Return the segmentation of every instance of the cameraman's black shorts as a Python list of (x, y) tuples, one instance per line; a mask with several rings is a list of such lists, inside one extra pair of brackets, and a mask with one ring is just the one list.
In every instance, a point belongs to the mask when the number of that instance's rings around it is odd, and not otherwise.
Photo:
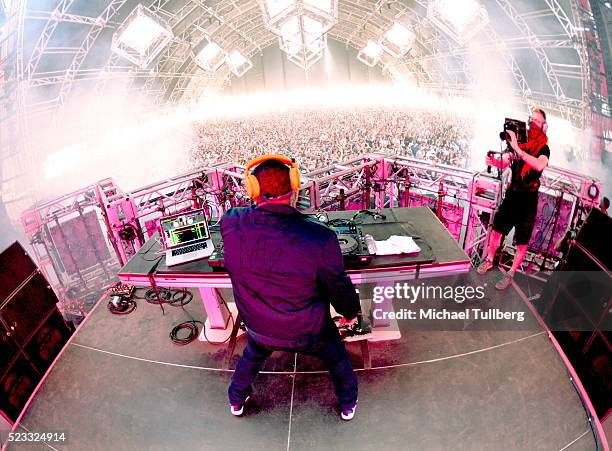
[(526, 192), (507, 191), (500, 207), (494, 218), (492, 229), (506, 236), (514, 226), (515, 228), (515, 238), (517, 245), (524, 245), (528, 244), (533, 230), (537, 214), (538, 198), (538, 191)]

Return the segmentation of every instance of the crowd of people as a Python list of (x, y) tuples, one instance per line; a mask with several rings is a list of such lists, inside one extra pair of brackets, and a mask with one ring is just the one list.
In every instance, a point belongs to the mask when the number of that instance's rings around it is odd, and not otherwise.
[(338, 162), (347, 161), (372, 152), (407, 156), (462, 167), (469, 166), (471, 134), (471, 118), (454, 113), (402, 106), (376, 106), (352, 107), (303, 107), (285, 111), (233, 118), (217, 118), (195, 124), (194, 139), (188, 169), (194, 170), (202, 167), (228, 162), (244, 163), (255, 157), (268, 153), (278, 153), (296, 158), (303, 174)]

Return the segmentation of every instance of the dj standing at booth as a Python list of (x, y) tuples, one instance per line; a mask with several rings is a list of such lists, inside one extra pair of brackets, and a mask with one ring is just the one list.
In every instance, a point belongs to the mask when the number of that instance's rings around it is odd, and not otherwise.
[(510, 136), (508, 142), (513, 153), (505, 153), (501, 159), (494, 158), (488, 155), (486, 159), (487, 166), (495, 166), (503, 170), (510, 164), (512, 173), (510, 184), (493, 222), (493, 231), (490, 237), (487, 259), (476, 269), (479, 274), (484, 274), (492, 268), (495, 254), (501, 243), (502, 236), (507, 235), (514, 226), (517, 247), (512, 266), (501, 281), (496, 284), (497, 289), (504, 290), (511, 284), (514, 274), (524, 260), (531, 235), (533, 230), (537, 212), (538, 200), (539, 180), (542, 172), (548, 164), (550, 153), (548, 145), (546, 116), (543, 110), (534, 108), (529, 121), (529, 128), (526, 143), (518, 144), (515, 132), (510, 130), (505, 131)]
[(349, 420), (353, 418), (357, 401), (357, 381), (346, 350), (330, 314), (330, 304), (349, 321), (355, 321), (360, 311), (359, 298), (351, 281), (345, 271), (339, 243), (335, 232), (323, 225), (314, 222), (294, 208), (300, 184), (296, 162), (277, 155), (266, 155), (251, 162), (246, 166), (245, 181), (249, 196), (256, 201), (257, 207), (231, 208), (221, 219), (225, 264), (231, 278), (237, 309), (247, 328), (248, 343), (237, 365), (228, 391), (231, 414), (241, 416), (252, 391), (252, 383), (266, 359), (275, 350), (297, 352), (317, 357), (323, 361), (330, 373), (340, 405), (342, 419)]

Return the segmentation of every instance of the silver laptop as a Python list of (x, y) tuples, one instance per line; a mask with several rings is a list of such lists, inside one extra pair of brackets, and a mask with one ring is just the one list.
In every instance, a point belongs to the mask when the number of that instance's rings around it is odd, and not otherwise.
[(160, 219), (160, 227), (166, 250), (166, 266), (172, 266), (208, 257), (213, 253), (214, 249), (207, 221), (203, 210), (194, 210), (194, 211), (168, 216)]

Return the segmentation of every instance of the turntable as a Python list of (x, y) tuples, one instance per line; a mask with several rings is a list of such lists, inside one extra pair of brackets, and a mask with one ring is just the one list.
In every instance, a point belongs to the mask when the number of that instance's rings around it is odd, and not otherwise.
[(359, 246), (356, 238), (349, 234), (338, 234), (338, 239), (342, 253), (343, 255), (350, 254), (357, 250)]

